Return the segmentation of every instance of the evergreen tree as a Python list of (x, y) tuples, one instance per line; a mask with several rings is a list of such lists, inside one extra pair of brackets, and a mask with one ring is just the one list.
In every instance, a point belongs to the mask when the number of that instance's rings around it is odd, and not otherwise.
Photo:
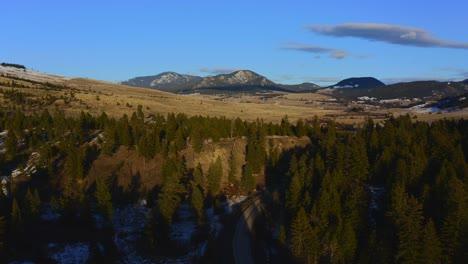
[(162, 177), (163, 175), (163, 185), (160, 192), (158, 196), (158, 209), (166, 224), (172, 223), (173, 216), (179, 205), (182, 200), (181, 195), (185, 193), (185, 187), (181, 184), (181, 180), (184, 175), (183, 161), (175, 158), (170, 158), (172, 159), (167, 160), (163, 166)]
[(176, 150), (176, 151), (180, 151), (186, 148), (186, 143), (184, 133), (182, 128), (178, 128), (175, 135), (174, 143)]
[(398, 229), (398, 239), (399, 237), (398, 253), (396, 257), (399, 262), (404, 263), (419, 263), (421, 256), (421, 243), (420, 236), (422, 232), (422, 223), (423, 219), (422, 206), (413, 196), (409, 196), (406, 201), (408, 201), (404, 204), (401, 212), (399, 212), (398, 217), (396, 221)]
[(194, 168), (193, 177), (192, 181), (190, 183), (192, 191), (190, 202), (197, 216), (198, 222), (199, 224), (203, 222), (204, 218), (204, 191), (203, 187), (204, 185), (204, 181), (202, 169), (200, 163), (198, 163), (198, 165)]
[(421, 259), (421, 263), (431, 263), (435, 264), (437, 263), (441, 263), (442, 259), (442, 251), (440, 241), (437, 234), (435, 226), (432, 220), (429, 220), (424, 227), (422, 235), (422, 246)]
[(208, 190), (211, 194), (212, 195), (216, 195), (220, 187), (221, 181), (223, 174), (222, 161), (220, 156), (218, 156), (215, 162), (210, 164), (210, 166), (208, 172), (208, 178), (207, 176), (208, 182)]
[(231, 156), (229, 160), (229, 169), (228, 180), (230, 184), (235, 184), (236, 182), (237, 167), (236, 166), (236, 155), (234, 150), (232, 151), (231, 152)]
[(192, 129), (191, 136), (191, 141), (192, 147), (195, 153), (200, 153), (202, 149), (203, 145), (203, 140), (199, 127), (195, 127)]
[(21, 210), (15, 197), (12, 202), (11, 211), (11, 219), (10, 217), (11, 224), (10, 224), (13, 229), (13, 230), (17, 231), (21, 231), (21, 230), (23, 226), (23, 219)]
[(190, 199), (191, 204), (194, 209), (197, 216), (198, 222), (199, 224), (203, 222), (204, 218), (204, 199), (202, 191), (200, 188), (201, 187), (193, 182), (191, 184), (192, 188), (191, 201)]
[(465, 184), (455, 176), (452, 176), (448, 183), (448, 191), (449, 189), (447, 205), (448, 209), (448, 214), (445, 219), (442, 226), (442, 245), (444, 262), (449, 263), (453, 262), (456, 263), (460, 263), (464, 260), (468, 259), (468, 254), (466, 251), (466, 247), (468, 244), (468, 197)]
[(241, 180), (241, 184), (244, 191), (248, 193), (248, 192), (252, 191), (255, 187), (255, 178), (252, 170), (250, 165), (248, 164), (246, 164), (243, 169)]
[(104, 178), (98, 177), (95, 182), (96, 186), (95, 194), (96, 204), (100, 214), (109, 220), (112, 219), (113, 211), (113, 209), (111, 199), (112, 201), (111, 193), (107, 182)]
[(17, 154), (18, 143), (18, 139), (15, 132), (11, 129), (10, 129), (4, 143), (6, 150), (6, 155), (11, 159), (13, 159)]
[(152, 133), (151, 133), (145, 129), (145, 130), (142, 131), (142, 135), (139, 141), (138, 142), (138, 152), (143, 158), (144, 156), (145, 161), (152, 159), (154, 156), (156, 151), (154, 145), (155, 141), (152, 137)]
[(300, 208), (299, 212), (293, 220), (291, 224), (291, 247), (292, 253), (297, 257), (310, 259), (309, 258), (312, 254), (311, 249), (313, 248), (314, 236), (312, 228), (310, 224), (309, 218), (304, 208)]
[(25, 217), (31, 220), (37, 219), (39, 216), (39, 212), (41, 204), (41, 202), (37, 189), (32, 193), (29, 188), (28, 188), (27, 192), (24, 198), (24, 206), (23, 206), (25, 214)]
[(114, 127), (109, 125), (110, 126), (107, 126), (105, 131), (104, 132), (104, 141), (102, 145), (102, 149), (103, 153), (109, 156), (113, 155), (114, 152), (117, 144), (117, 140), (115, 128)]

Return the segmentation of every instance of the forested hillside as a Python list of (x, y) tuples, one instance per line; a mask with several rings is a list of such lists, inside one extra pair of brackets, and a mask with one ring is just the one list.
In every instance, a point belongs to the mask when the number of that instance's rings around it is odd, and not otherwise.
[(468, 173), (467, 159), (468, 149), (468, 122), (443, 120), (430, 124), (412, 121), (409, 116), (396, 117), (376, 126), (371, 119), (355, 133), (339, 132), (331, 125), (311, 133), (312, 145), (280, 158), (284, 163), (273, 163), (270, 187), (281, 193), (278, 203), (284, 211), (278, 240), (289, 248), (298, 260), (310, 263), (466, 263), (468, 243), (468, 195), (467, 191)]
[[(83, 112), (79, 117), (69, 117), (61, 109), (51, 113), (47, 110), (27, 116), (19, 107), (0, 108), (0, 169), (3, 192), (0, 196), (0, 219), (1, 259), (14, 260), (50, 261), (51, 243), (87, 241), (88, 261), (105, 262), (123, 261), (126, 252), (122, 247), (116, 218), (121, 219), (125, 206), (142, 203), (148, 218), (143, 226), (134, 231), (139, 237), (134, 243), (138, 254), (149, 259), (167, 255), (174, 256), (187, 253), (187, 247), (176, 243), (171, 230), (183, 218), (178, 211), (187, 207), (193, 216), (197, 235), (189, 235), (189, 241), (211, 241), (204, 253), (188, 259), (192, 262), (210, 261), (217, 235), (211, 231), (212, 221), (223, 216), (225, 195), (240, 194), (247, 195), (263, 185), (272, 197), (275, 219), (270, 220), (279, 233), (274, 238), (280, 246), (291, 252), (298, 262), (323, 263), (465, 263), (467, 259), (468, 233), (468, 122), (463, 120), (442, 120), (431, 123), (417, 122), (406, 116), (391, 119), (376, 125), (370, 118), (361, 128), (344, 130), (332, 122), (325, 123), (316, 118), (291, 124), (286, 117), (278, 124), (215, 117), (189, 116), (182, 114), (145, 116), (140, 105), (132, 115), (113, 118), (104, 113), (97, 117)], [(153, 166), (145, 179), (157, 178), (151, 188), (143, 181), (139, 170), (132, 171), (126, 184), (122, 184), (123, 168), (129, 164), (121, 154), (137, 152), (142, 161), (138, 166)], [(110, 166), (100, 174), (95, 171), (107, 159), (115, 159), (117, 166)], [(209, 162), (195, 164), (195, 156), (201, 153), (209, 153)], [(307, 144), (293, 144), (286, 149), (286, 142), (308, 137)], [(216, 147), (226, 143), (232, 150), (229, 155), (227, 147), (221, 152)], [(31, 242), (31, 236), (40, 238)], [(286, 139), (279, 143), (278, 138)]]

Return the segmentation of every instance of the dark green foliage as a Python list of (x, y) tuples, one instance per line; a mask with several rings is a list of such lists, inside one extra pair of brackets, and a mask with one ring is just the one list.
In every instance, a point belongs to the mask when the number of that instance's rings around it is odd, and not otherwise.
[(253, 171), (250, 165), (248, 164), (246, 164), (243, 169), (241, 180), (241, 183), (242, 187), (246, 193), (248, 193), (255, 189), (255, 177), (253, 173)]
[(304, 208), (300, 208), (297, 215), (293, 220), (291, 224), (291, 248), (292, 252), (296, 257), (306, 259), (308, 263), (312, 258), (317, 259), (318, 253), (315, 249), (317, 248), (318, 242), (316, 235), (310, 223), (309, 218)]
[(105, 179), (101, 178), (97, 178), (95, 184), (96, 184), (96, 188), (95, 193), (96, 203), (99, 213), (105, 218), (109, 220), (113, 219), (112, 218), (113, 212), (113, 208), (111, 200), (112, 198), (111, 193), (109, 189), (109, 185)]
[(246, 162), (252, 171), (252, 173), (260, 173), (265, 163), (266, 158), (265, 143), (265, 139), (266, 133), (265, 128), (262, 122), (258, 121), (256, 123), (252, 123), (249, 128), (248, 133), (248, 143), (246, 147)]
[(12, 202), (11, 208), (10, 225), (14, 231), (18, 232), (22, 230), (24, 222), (21, 210), (15, 197)]
[[(275, 166), (279, 169), (286, 164), (287, 170), (283, 179), (284, 201), (283, 206), (288, 217), (287, 226), (297, 225), (297, 217), (301, 207), (311, 211), (309, 222), (315, 236), (320, 242), (316, 250), (320, 256), (312, 261), (348, 263), (360, 262), (405, 263), (464, 263), (468, 258), (465, 250), (468, 245), (468, 197), (466, 189), (467, 174), (466, 151), (467, 121), (437, 121), (430, 125), (412, 120), (408, 115), (386, 120), (384, 125), (376, 125), (369, 119), (357, 133), (342, 133), (331, 122), (321, 129), (316, 121), (308, 135), (317, 141), (310, 147), (292, 154)], [(377, 187), (382, 190), (382, 194), (376, 194)]]
[(185, 172), (183, 161), (179, 159), (175, 158), (169, 158), (164, 165), (162, 170), (163, 178), (163, 185), (161, 191), (158, 196), (158, 205), (159, 211), (161, 215), (167, 224), (171, 224), (175, 212), (179, 205), (182, 200), (181, 197), (186, 191), (184, 187), (181, 183), (183, 177)]
[(221, 157), (218, 156), (215, 162), (210, 164), (210, 166), (208, 172), (207, 181), (208, 179), (208, 190), (211, 195), (216, 195), (220, 188), (221, 180), (223, 176), (223, 170)]
[(198, 163), (197, 167), (194, 168), (193, 177), (192, 181), (190, 183), (192, 191), (190, 201), (193, 208), (197, 216), (198, 222), (202, 223), (204, 219), (204, 188), (203, 190), (204, 182), (203, 174), (200, 163), (199, 165)]
[(29, 188), (28, 189), (26, 195), (25, 195), (23, 204), (25, 218), (29, 220), (35, 220), (39, 217), (41, 202), (37, 189), (34, 190), (34, 192), (31, 192)]
[(9, 130), (8, 135), (5, 140), (6, 155), (11, 159), (15, 159), (14, 158), (17, 154), (18, 143), (18, 139), (15, 132), (13, 130)]
[(236, 177), (237, 171), (236, 160), (236, 156), (234, 151), (232, 151), (231, 154), (229, 161), (229, 168), (228, 179), (229, 183), (233, 185), (236, 184)]
[(69, 140), (69, 141), (65, 143), (65, 150), (66, 155), (65, 166), (65, 171), (67, 175), (73, 178), (77, 179), (81, 179), (84, 177), (85, 169), (85, 161), (86, 159), (84, 151), (73, 142), (74, 141)]
[(197, 153), (200, 153), (202, 149), (203, 145), (203, 141), (201, 133), (199, 128), (197, 127), (195, 127), (192, 131), (191, 138), (191, 142), (193, 150)]
[(424, 227), (422, 235), (422, 246), (421, 259), (421, 263), (431, 263), (435, 264), (437, 263), (441, 263), (442, 259), (442, 250), (440, 241), (433, 221), (429, 220)]

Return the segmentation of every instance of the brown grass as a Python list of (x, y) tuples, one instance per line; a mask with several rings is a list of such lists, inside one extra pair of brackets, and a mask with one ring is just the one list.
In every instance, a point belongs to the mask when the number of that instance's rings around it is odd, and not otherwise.
[[(305, 119), (311, 119), (316, 115), (320, 118), (331, 119), (341, 123), (354, 124), (362, 123), (367, 114), (389, 114), (398, 115), (407, 113), (417, 116), (417, 120), (431, 121), (442, 118), (466, 118), (468, 115), (467, 111), (462, 111), (438, 114), (420, 113), (411, 110), (399, 109), (381, 109), (377, 107), (367, 106), (366, 114), (358, 113), (348, 113), (349, 107), (334, 102), (329, 95), (316, 93), (300, 94), (291, 94), (283, 93), (231, 96), (231, 97), (212, 95), (178, 95), (150, 89), (130, 87), (113, 83), (79, 78), (58, 82), (70, 88), (59, 91), (38, 89), (37, 85), (33, 85), (29, 88), (19, 88), (19, 90), (30, 93), (35, 97), (40, 99), (47, 94), (58, 97), (70, 98), (70, 89), (74, 89), (74, 98), (69, 102), (62, 100), (57, 100), (47, 107), (51, 110), (58, 108), (63, 109), (68, 115), (77, 115), (82, 111), (89, 112), (95, 115), (99, 115), (104, 111), (108, 114), (118, 118), (124, 114), (130, 115), (137, 110), (138, 105), (142, 105), (145, 115), (175, 113), (184, 113), (190, 116), (198, 115), (209, 116), (225, 116), (229, 118), (239, 118), (250, 121), (258, 119), (262, 119), (267, 122), (279, 122), (286, 114), (292, 123), (300, 118)], [(1, 82), (12, 81), (5, 77), (0, 77)], [(29, 83), (15, 80), (15, 82), (27, 85)], [(39, 111), (37, 108), (27, 108), (31, 111)], [(3, 105), (7, 105), (6, 100), (0, 99)]]

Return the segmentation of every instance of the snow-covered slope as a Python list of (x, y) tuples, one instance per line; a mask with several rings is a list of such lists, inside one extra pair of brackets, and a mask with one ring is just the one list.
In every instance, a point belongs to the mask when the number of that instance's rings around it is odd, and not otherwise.
[(150, 88), (170, 92), (177, 92), (181, 90), (190, 89), (195, 85), (202, 80), (202, 77), (183, 74), (179, 74), (174, 72), (164, 72), (157, 75), (152, 76), (148, 76), (136, 77), (126, 81), (121, 82), (121, 84), (125, 85)]
[(210, 76), (203, 79), (204, 80), (193, 88), (207, 88), (222, 87), (245, 86), (255, 86), (260, 87), (273, 86), (276, 84), (264, 77), (251, 71), (245, 70), (241, 70), (228, 74), (223, 74), (214, 76)]
[(63, 82), (70, 79), (70, 78), (63, 77), (44, 73), (28, 69), (23, 69), (15, 67), (5, 66), (0, 65), (0, 75), (16, 77), (18, 78), (31, 80), (39, 82)]

